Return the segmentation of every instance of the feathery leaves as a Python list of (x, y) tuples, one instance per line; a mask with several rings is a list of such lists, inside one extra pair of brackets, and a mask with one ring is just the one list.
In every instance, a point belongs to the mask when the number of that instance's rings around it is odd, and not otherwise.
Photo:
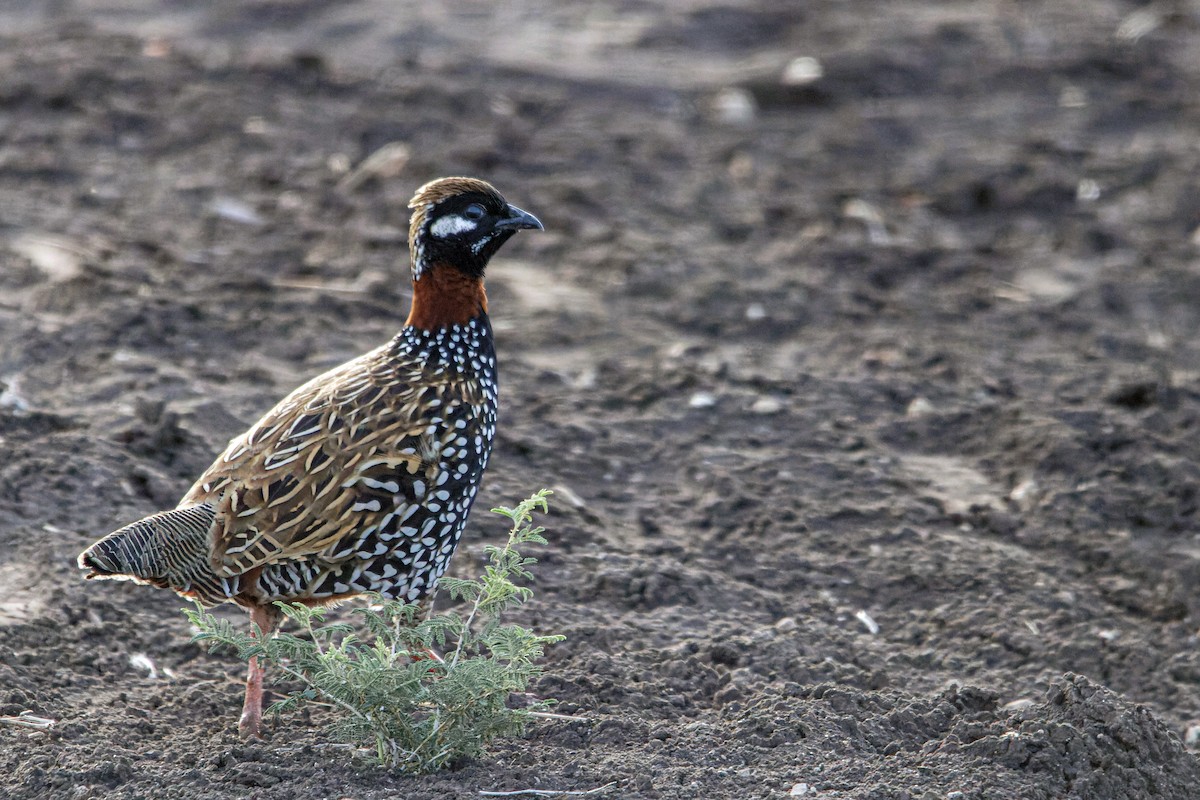
[[(362, 625), (324, 624), (325, 610), (296, 604), (276, 603), (299, 631), (262, 641), (207, 613), (201, 606), (184, 612), (199, 630), (193, 640), (209, 643), (210, 649), (231, 648), (243, 661), (255, 656), (299, 680), (304, 687), (270, 706), (270, 713), (292, 712), (307, 702), (327, 703), (340, 712), (330, 731), (338, 739), (355, 743), (372, 742), (378, 763), (410, 772), (427, 773), (479, 754), (493, 737), (521, 734), (532, 713), (547, 708), (553, 701), (541, 700), (523, 708), (509, 708), (509, 695), (523, 692), (542, 669), (537, 664), (546, 646), (564, 637), (539, 635), (517, 625), (501, 622), (501, 615), (532, 598), (533, 591), (520, 583), (532, 579), (529, 569), (537, 560), (520, 554), (520, 546), (544, 544), (543, 528), (532, 526), (534, 512), (546, 512), (548, 491), (544, 489), (513, 508), (492, 509), (512, 522), (505, 546), (487, 546), (485, 572), (476, 580), (443, 578), (439, 587), (466, 604), (466, 616), (452, 611), (422, 616), (418, 605), (372, 595), (370, 606), (354, 610)], [(433, 654), (437, 648), (449, 653), (443, 658)]]

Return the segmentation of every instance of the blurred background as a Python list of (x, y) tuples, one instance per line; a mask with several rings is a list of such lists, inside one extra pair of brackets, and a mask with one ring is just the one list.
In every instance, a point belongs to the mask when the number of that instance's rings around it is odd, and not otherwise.
[[(856, 798), (1191, 797), (1200, 778), (1200, 594), (1200, 469), (1200, 233), (1200, 18), (1188, 3), (1111, 0), (882, 2), (725, 0), (407, 3), (370, 1), (166, 2), (5, 3), (0, 17), (0, 716), (55, 719), (53, 734), (22, 731), (0, 747), (0, 797), (394, 798), (396, 777), (361, 770), (324, 744), (320, 716), (281, 719), (267, 744), (241, 745), (232, 736), (240, 667), (193, 644), (177, 598), (139, 586), (82, 584), (73, 559), (96, 536), (173, 503), (227, 441), (298, 383), (393, 336), (409, 304), (405, 202), (417, 186), (438, 175), (477, 174), (546, 222), (546, 232), (512, 241), (491, 266), (488, 287), (501, 367), (502, 419), (480, 511), (550, 486), (556, 493), (526, 624), (568, 639), (550, 650), (539, 691), (585, 721), (543, 725), (448, 774), (405, 782), (410, 797), (461, 797), (541, 786), (654, 798), (807, 796)], [(503, 526), (477, 511), (452, 569), (469, 573)]]

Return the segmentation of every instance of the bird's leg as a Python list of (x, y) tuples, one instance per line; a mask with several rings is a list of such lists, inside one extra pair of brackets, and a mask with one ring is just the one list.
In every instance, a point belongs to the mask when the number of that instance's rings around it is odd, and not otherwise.
[[(246, 691), (242, 713), (239, 723), (239, 733), (242, 738), (262, 738), (261, 728), (264, 669), (256, 656), (250, 658), (246, 685)], [(269, 607), (256, 607), (251, 610), (252, 636), (267, 638), (272, 636), (278, 623), (278, 618)]]
[(239, 733), (242, 738), (262, 738), (261, 728), (263, 668), (259, 665), (257, 657), (253, 656), (249, 660), (249, 666), (246, 684), (246, 691), (242, 714), (239, 721)]

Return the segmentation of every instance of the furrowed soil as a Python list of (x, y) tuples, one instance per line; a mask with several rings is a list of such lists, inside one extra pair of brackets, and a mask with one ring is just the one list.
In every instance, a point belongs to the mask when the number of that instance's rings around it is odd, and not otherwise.
[[(1200, 262), (1200, 19), (1188, 4), (1088, 1), (870, 3), (700, 0), (492, 4), (391, 2), (78, 2), (0, 10), (0, 718), (0, 798), (458, 799), (533, 788), (613, 798), (1190, 798), (1200, 793), (1200, 545), (1196, 528), (1200, 465)], [(568, 637), (548, 652), (536, 692), (579, 721), (544, 720), (442, 775), (405, 777), (327, 743), (322, 709), (271, 719), (264, 742), (236, 738), (243, 664), (193, 643), (178, 597), (146, 586), (84, 583), (74, 558), (93, 538), (173, 503), (225, 444), (298, 383), (393, 336), (408, 311), (406, 199), (425, 180), (454, 173), (486, 177), (547, 227), (510, 242), (489, 269), (489, 292), (503, 379), (498, 447), (453, 572), (470, 576), (506, 526), (485, 509), (554, 488), (527, 626)], [(55, 722), (47, 731), (12, 724), (24, 712)]]

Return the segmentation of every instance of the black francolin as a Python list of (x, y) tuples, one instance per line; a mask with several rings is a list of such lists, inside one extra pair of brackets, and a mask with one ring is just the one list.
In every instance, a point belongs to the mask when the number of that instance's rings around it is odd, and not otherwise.
[[(271, 636), (281, 619), (275, 601), (325, 604), (368, 591), (412, 601), (430, 592), (445, 571), (461, 535), (491, 452), (497, 413), (497, 371), (483, 279), (488, 261), (518, 229), (543, 229), (537, 218), (511, 205), (486, 181), (458, 177), (435, 180), (420, 188), (411, 201), (410, 245), (413, 299), (406, 325), (391, 342), (311, 380), (291, 393), (240, 437), (200, 476), (175, 509), (147, 517), (106, 536), (80, 554), (79, 565), (92, 578), (127, 579), (164, 588), (207, 605), (230, 601), (249, 609), (257, 635)], [(261, 736), (262, 667), (251, 658), (240, 731), (245, 736)]]

